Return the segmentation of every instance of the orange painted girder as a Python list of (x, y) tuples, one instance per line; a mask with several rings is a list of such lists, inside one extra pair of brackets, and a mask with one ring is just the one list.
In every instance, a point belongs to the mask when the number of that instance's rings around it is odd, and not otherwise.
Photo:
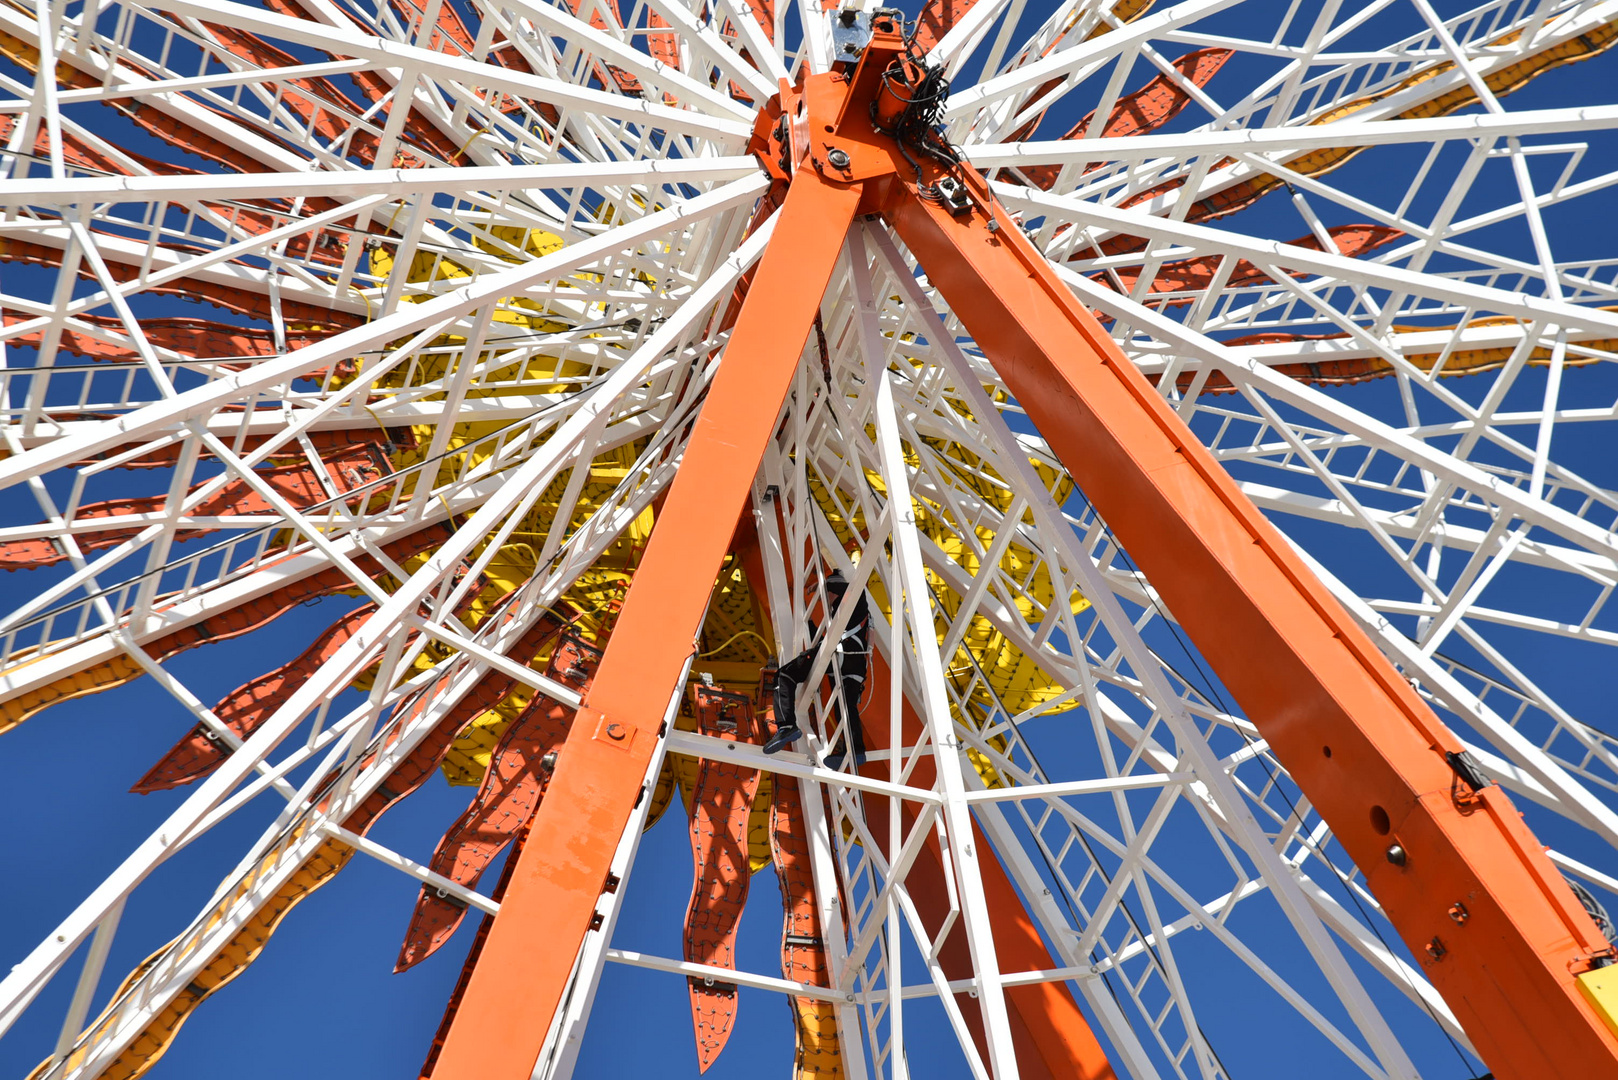
[(612, 857), (638, 800), (673, 696), (679, 688), (715, 579), (797, 366), (814, 317), (860, 199), (859, 187), (833, 187), (806, 176), (792, 187), (692, 434), (619, 617), (594, 685), (561, 753), (551, 791), (534, 827), (435, 1070), (438, 1080), (518, 1080), (533, 1066), (607, 882)]
[[(1100, 137), (1129, 137), (1154, 131), (1176, 117), (1191, 101), (1190, 93), (1160, 72), (1139, 89), (1121, 96), (1109, 114)], [(1234, 53), (1231, 49), (1209, 48), (1188, 53), (1174, 60), (1171, 66), (1193, 86), (1204, 87)], [(1035, 186), (1049, 191), (1063, 170), (1061, 165), (1033, 165), (1017, 170)], [(1042, 113), (1006, 137), (1005, 141), (1021, 141), (1031, 136), (1044, 118)], [(1082, 138), (1094, 119), (1093, 111), (1060, 137), (1065, 140)], [(1062, 78), (1044, 84), (1028, 95), (1028, 100), (1035, 101), (1061, 84)], [(1098, 164), (1090, 167), (1086, 172), (1099, 168)]]
[[(1352, 857), (1389, 917), (1497, 1076), (1505, 1080), (1538, 1080), (1550, 1076), (1618, 1077), (1618, 1041), (1580, 997), (1572, 976), (1609, 948), (1499, 787), (1454, 799), (1457, 776), (1443, 756), (1462, 747), (1392, 666), (1066, 287), (1003, 210), (992, 232), (982, 211), (958, 217), (897, 190), (884, 212), (1079, 485)], [(980, 205), (995, 205), (981, 178), (965, 172)], [(1458, 902), (1470, 913), (1461, 926), (1448, 913)], [(1393, 844), (1409, 854), (1401, 863), (1387, 857)]]
[[(430, 1046), (420, 1073), (420, 1080), (430, 1080), (449, 1030), (458, 1011), (467, 986), (480, 958), (493, 922), (493, 915), (484, 914), (462, 966), (461, 972), (446, 1004), (443, 1016)], [(528, 835), (528, 831), (525, 827), (517, 835), (492, 895), (497, 903), (502, 901), (508, 884)]]
[[(1065, 984), (1050, 982), (1005, 989), (1019, 1074), (1027, 1080), (1113, 1080), (1116, 1073)], [(1037, 927), (999, 861), (988, 859), (980, 861), (981, 879), (992, 920), (996, 956), (1003, 972), (1050, 970), (1056, 967)], [(937, 834), (927, 840), (907, 876), (907, 889), (925, 925), (936, 934), (948, 911), (948, 892)], [(869, 672), (871, 709), (864, 726), (871, 750), (888, 750), (891, 730), (886, 703), (891, 700), (891, 671), (882, 655), (873, 653)], [(945, 939), (938, 960), (950, 980), (969, 979), (974, 971), (965, 934), (957, 929)], [(888, 800), (868, 797), (863, 803), (870, 834), (886, 844), (889, 829)], [(988, 1054), (979, 1009), (964, 991), (955, 998), (981, 1054)], [(902, 702), (901, 729), (906, 745), (915, 745), (923, 737), (923, 726), (907, 698)], [(908, 782), (911, 786), (930, 787), (936, 776), (932, 757), (919, 759)], [(993, 851), (991, 843), (974, 823), (973, 842), (980, 851)], [(867, 765), (861, 772), (877, 778), (887, 778), (887, 763)], [(905, 833), (914, 826), (915, 812), (909, 803), (900, 813)]]

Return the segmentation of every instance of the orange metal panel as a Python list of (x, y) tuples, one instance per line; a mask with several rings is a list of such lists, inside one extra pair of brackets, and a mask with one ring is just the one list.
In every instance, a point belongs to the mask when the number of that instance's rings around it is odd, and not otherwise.
[[(760, 779), (760, 771), (731, 762), (704, 758), (700, 763), (692, 797), (690, 828), (694, 866), (693, 888), (684, 927), (684, 956), (687, 961), (735, 969), (735, 934), (748, 895), (751, 878), (748, 847), (748, 826)], [(737, 984), (687, 978), (700, 1071), (705, 1073), (728, 1042), (737, 1015)], [(751, 698), (715, 687), (696, 685), (692, 690), (698, 733), (730, 742), (760, 743)]]
[[(816, 904), (810, 847), (799, 785), (794, 778), (776, 777), (770, 822), (771, 854), (783, 901), (782, 972), (786, 979), (829, 987), (830, 983), (822, 929)], [(796, 1041), (793, 1072), (797, 1080), (834, 1080), (844, 1075), (835, 1006), (821, 999), (795, 996), (793, 1006)]]
[[(467, 810), (443, 837), (429, 865), (434, 872), (468, 887), (474, 887), (489, 864), (528, 824), (543, 798), (549, 770), (544, 757), (564, 741), (575, 710), (536, 693), (530, 705), (506, 728), (492, 754), (489, 767)], [(455, 933), (467, 911), (466, 903), (423, 884), (407, 929), (395, 970), (404, 972), (440, 948)], [(586, 692), (601, 653), (597, 648), (566, 634), (557, 644), (548, 663), (546, 675), (578, 691)]]
[[(1120, 97), (1103, 126), (1101, 137), (1127, 137), (1152, 132), (1175, 118), (1191, 101), (1190, 91), (1160, 72), (1139, 89)], [(1197, 87), (1205, 86), (1235, 52), (1229, 49), (1211, 48), (1188, 53), (1174, 60), (1171, 65), (1187, 83)], [(1062, 165), (1031, 165), (1017, 170), (1034, 185), (1048, 191), (1060, 175)], [(1046, 116), (1042, 112), (1006, 137), (1004, 141), (1018, 141), (1029, 138)], [(1081, 139), (1095, 119), (1092, 111), (1060, 137), (1064, 139)], [(1062, 81), (1058, 79), (1044, 84), (1028, 97), (1037, 101)], [(1094, 171), (1097, 163), (1084, 171)]]
[[(292, 581), (267, 594), (156, 638), (143, 647), (154, 660), (162, 661), (194, 647), (237, 637), (270, 623), (298, 604), (354, 587), (343, 569), (334, 567)], [(139, 678), (143, 670), (130, 659), (119, 657), (0, 703), (0, 734), (58, 702), (103, 691)], [(443, 543), (452, 531), (447, 524), (435, 524), (384, 546), (384, 551), (396, 562)], [(371, 556), (363, 555), (354, 560), (361, 569), (374, 577), (384, 573)]]
[(587, 699), (561, 752), (556, 773), (489, 936), (483, 959), (472, 975), (434, 1072), (440, 1080), (525, 1080), (536, 1059), (607, 881), (612, 856), (637, 802), (666, 712), (677, 689), (725, 553), (861, 194), (859, 186), (833, 187), (806, 173), (792, 187), (693, 432)]
[[(337, 492), (345, 493), (389, 475), (394, 469), (377, 442), (368, 440), (326, 451), (320, 470), (308, 463), (257, 469), (257, 476), (299, 510), (325, 503), (328, 498), (319, 472), (324, 471)], [(225, 517), (275, 514), (269, 502), (242, 479), (232, 479), (187, 512), (192, 517)], [(65, 549), (53, 538), (0, 542), (0, 569), (37, 568), (67, 560)], [(159, 494), (102, 501), (81, 506), (74, 517), (79, 521), (128, 515), (161, 513), (167, 506), (167, 495)], [(77, 534), (76, 540), (82, 552), (114, 547), (139, 533), (143, 526)], [(174, 540), (185, 541), (217, 531), (212, 528), (177, 529)], [(194, 491), (212, 480), (192, 485)], [(349, 504), (356, 505), (362, 496), (356, 496)]]
[[(299, 656), (252, 680), (228, 694), (213, 709), (214, 714), (237, 737), (246, 740), (332, 655), (358, 631), (376, 610), (375, 603), (366, 603), (342, 616), (318, 636)], [(146, 794), (187, 784), (214, 771), (228, 756), (229, 750), (210, 729), (200, 723), (159, 760), (130, 790), (135, 793)]]
[[(1069, 291), (1002, 210), (992, 232), (982, 209), (957, 218), (894, 184), (885, 213), (1074, 477), (1359, 866), (1405, 941), (1500, 1080), (1539, 1080), (1553, 1076), (1618, 1077), (1618, 1042), (1580, 997), (1573, 977), (1610, 949), (1498, 786), (1472, 793), (1443, 756), (1462, 746), (1393, 668)], [(994, 204), (980, 177), (965, 172), (980, 207)], [(1467, 914), (1458, 922), (1449, 913), (1459, 903)]]

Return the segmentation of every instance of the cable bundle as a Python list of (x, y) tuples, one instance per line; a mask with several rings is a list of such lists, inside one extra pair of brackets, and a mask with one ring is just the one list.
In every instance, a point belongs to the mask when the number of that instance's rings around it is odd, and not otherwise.
[(942, 68), (931, 64), (914, 51), (913, 39), (907, 39), (906, 55), (893, 61), (883, 73), (881, 86), (871, 106), (871, 120), (877, 130), (894, 137), (906, 159), (915, 169), (919, 194), (935, 202), (942, 200), (935, 186), (922, 182), (922, 170), (916, 154), (930, 157), (951, 169), (959, 164), (959, 156), (939, 132), (950, 86)]

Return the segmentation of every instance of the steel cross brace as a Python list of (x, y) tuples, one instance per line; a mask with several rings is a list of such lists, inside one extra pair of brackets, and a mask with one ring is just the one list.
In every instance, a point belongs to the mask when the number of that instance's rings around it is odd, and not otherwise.
[[(1613, 953), (1498, 786), (1475, 790), (1447, 756), (1464, 749), (1122, 352), (1020, 230), (978, 173), (918, 156), (875, 128), (871, 111), (904, 44), (879, 21), (864, 58), (787, 87), (761, 110), (750, 146), (775, 184), (775, 227), (594, 682), (582, 706), (434, 1073), (435, 1080), (518, 1080), (529, 1075), (608, 884), (611, 861), (638, 802), (709, 599), (849, 227), (859, 215), (879, 215), (898, 233), (1085, 493), (1365, 875), (1388, 916), (1499, 1080), (1570, 1076), (1618, 1079), (1618, 1038), (1581, 993), (1579, 980)], [(996, 916), (1027, 918), (1009, 889)], [(946, 178), (965, 191), (946, 207), (936, 185)]]

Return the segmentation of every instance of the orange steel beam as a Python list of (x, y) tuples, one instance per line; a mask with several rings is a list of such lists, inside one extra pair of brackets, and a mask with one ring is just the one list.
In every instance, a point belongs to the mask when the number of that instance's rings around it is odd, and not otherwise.
[(882, 210), (1049, 444), (1357, 864), (1394, 925), (1499, 1080), (1618, 1076), (1618, 1040), (1581, 996), (1576, 978), (1613, 953), (1499, 786), (1473, 790), (1447, 758), (1464, 747), (1397, 672), (1045, 262), (975, 172), (960, 170), (976, 205), (961, 216), (917, 197), (912, 183), (890, 181)]
[(861, 194), (860, 185), (830, 185), (808, 174), (792, 185), (695, 427), (593, 683), (561, 752), (553, 778), (436, 1065), (435, 1080), (523, 1080), (534, 1065), (607, 881), (612, 857), (639, 797), (670, 703), (680, 684), (715, 580), (793, 375)]
[[(970, 191), (972, 207), (959, 215), (920, 196), (916, 183), (945, 175), (931, 158), (919, 167), (872, 124), (887, 70), (906, 51), (894, 21), (878, 16), (870, 46), (855, 69), (811, 77), (764, 107), (750, 147), (787, 195), (776, 228), (591, 691), (561, 756), (555, 778), (440, 1058), (438, 1080), (519, 1080), (528, 1074), (561, 998), (652, 756), (717, 571), (854, 213), (879, 213), (895, 227), (1073, 476), (1362, 870), (1388, 916), (1500, 1080), (1571, 1076), (1618, 1080), (1618, 1040), (1581, 996), (1577, 979), (1614, 955), (1498, 786), (1474, 790), (1455, 761), (1463, 747), (1398, 674), (1046, 264), (977, 174), (961, 166), (950, 171)], [(1047, 1023), (1056, 1005), (1045, 1002), (1035, 1018)]]

